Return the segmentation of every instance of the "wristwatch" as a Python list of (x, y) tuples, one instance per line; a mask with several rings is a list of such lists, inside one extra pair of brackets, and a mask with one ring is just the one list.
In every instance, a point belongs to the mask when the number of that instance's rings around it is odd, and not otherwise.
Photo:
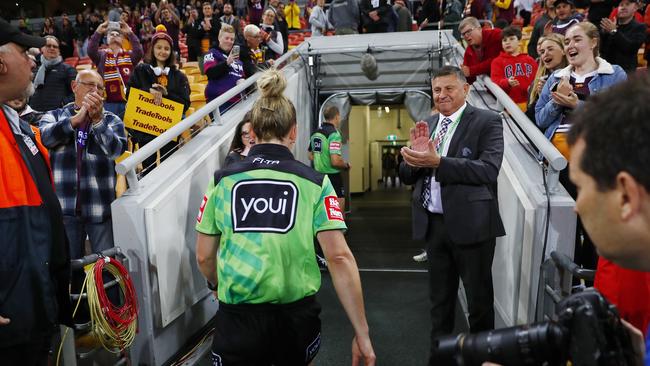
[(615, 29), (610, 32), (611, 35), (615, 35), (617, 33), (617, 29)]
[(213, 284), (209, 281), (206, 281), (208, 289), (212, 291), (217, 291), (217, 285)]

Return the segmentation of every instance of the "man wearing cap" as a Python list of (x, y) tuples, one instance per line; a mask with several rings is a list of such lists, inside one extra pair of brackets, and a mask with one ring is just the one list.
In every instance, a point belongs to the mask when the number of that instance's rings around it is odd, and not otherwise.
[(0, 359), (3, 365), (46, 365), (52, 336), (60, 323), (71, 324), (71, 309), (68, 290), (69, 278), (69, 255), (60, 206), (54, 191), (48, 153), (41, 142), (38, 129), (21, 120), (16, 112), (4, 104), (10, 100), (29, 97), (34, 91), (31, 81), (32, 71), (36, 64), (26, 55), (26, 48), (45, 46), (45, 39), (24, 34), (0, 17), (0, 101), (3, 105), (0, 111), (0, 173), (0, 196), (0, 279)]
[[(89, 56), (97, 67), (98, 73), (103, 77), (105, 90), (105, 101), (104, 106), (108, 111), (112, 112), (123, 120), (126, 102), (126, 87), (131, 74), (135, 65), (139, 63), (143, 56), (143, 49), (138, 38), (124, 21), (119, 22), (120, 27), (109, 27), (108, 21), (101, 24), (89, 40), (88, 51)], [(126, 34), (132, 46), (132, 51), (125, 51), (122, 47), (122, 40)], [(107, 33), (108, 50), (99, 50), (99, 44), (105, 33)]]
[(638, 9), (638, 0), (621, 0), (618, 6), (617, 20), (615, 22), (606, 17), (602, 18), (600, 24), (600, 28), (602, 36), (601, 41), (601, 49), (602, 57), (612, 64), (616, 64), (622, 67), (627, 73), (634, 72), (637, 66), (637, 54), (640, 47), (645, 40), (646, 25), (635, 20), (635, 14)]
[(582, 14), (577, 13), (575, 9), (575, 5), (573, 0), (557, 0), (554, 2), (556, 17), (551, 23), (551, 32), (560, 34), (564, 35), (571, 26), (580, 22), (583, 18)]

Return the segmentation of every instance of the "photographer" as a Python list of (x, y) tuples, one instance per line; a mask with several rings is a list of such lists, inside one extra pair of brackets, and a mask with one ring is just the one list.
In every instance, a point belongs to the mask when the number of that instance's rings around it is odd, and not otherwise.
[[(575, 210), (580, 216), (586, 230), (590, 235), (599, 255), (625, 268), (650, 272), (650, 171), (646, 168), (650, 155), (647, 139), (650, 134), (650, 126), (647, 122), (647, 117), (650, 113), (650, 106), (647, 102), (647, 96), (650, 92), (650, 79), (644, 76), (610, 88), (590, 98), (573, 116), (568, 141), (571, 149), (570, 178), (578, 188)], [(644, 359), (644, 349), (642, 332), (623, 321), (629, 332), (635, 354), (636, 364), (650, 366), (650, 359)], [(649, 338), (645, 347), (650, 346)]]

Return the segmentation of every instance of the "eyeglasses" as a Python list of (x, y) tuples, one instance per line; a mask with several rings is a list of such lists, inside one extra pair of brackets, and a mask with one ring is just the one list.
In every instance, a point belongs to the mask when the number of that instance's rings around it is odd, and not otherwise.
[(78, 81), (78, 83), (90, 88), (94, 88), (99, 91), (102, 92), (106, 89), (105, 88), (103, 85), (99, 85), (92, 82)]
[(59, 46), (57, 45), (51, 44), (47, 44), (43, 47), (46, 48), (59, 49)]
[(471, 33), (473, 31), (479, 28), (471, 28), (461, 33), (461, 36), (464, 38), (468, 37)]

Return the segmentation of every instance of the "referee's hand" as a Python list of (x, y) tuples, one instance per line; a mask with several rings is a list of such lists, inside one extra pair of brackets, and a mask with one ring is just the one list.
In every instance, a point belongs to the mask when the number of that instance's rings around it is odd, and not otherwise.
[(359, 337), (355, 336), (352, 342), (352, 366), (360, 366), (359, 360), (363, 359), (363, 364), (366, 366), (375, 366), (376, 357), (369, 337), (370, 336), (367, 335)]

